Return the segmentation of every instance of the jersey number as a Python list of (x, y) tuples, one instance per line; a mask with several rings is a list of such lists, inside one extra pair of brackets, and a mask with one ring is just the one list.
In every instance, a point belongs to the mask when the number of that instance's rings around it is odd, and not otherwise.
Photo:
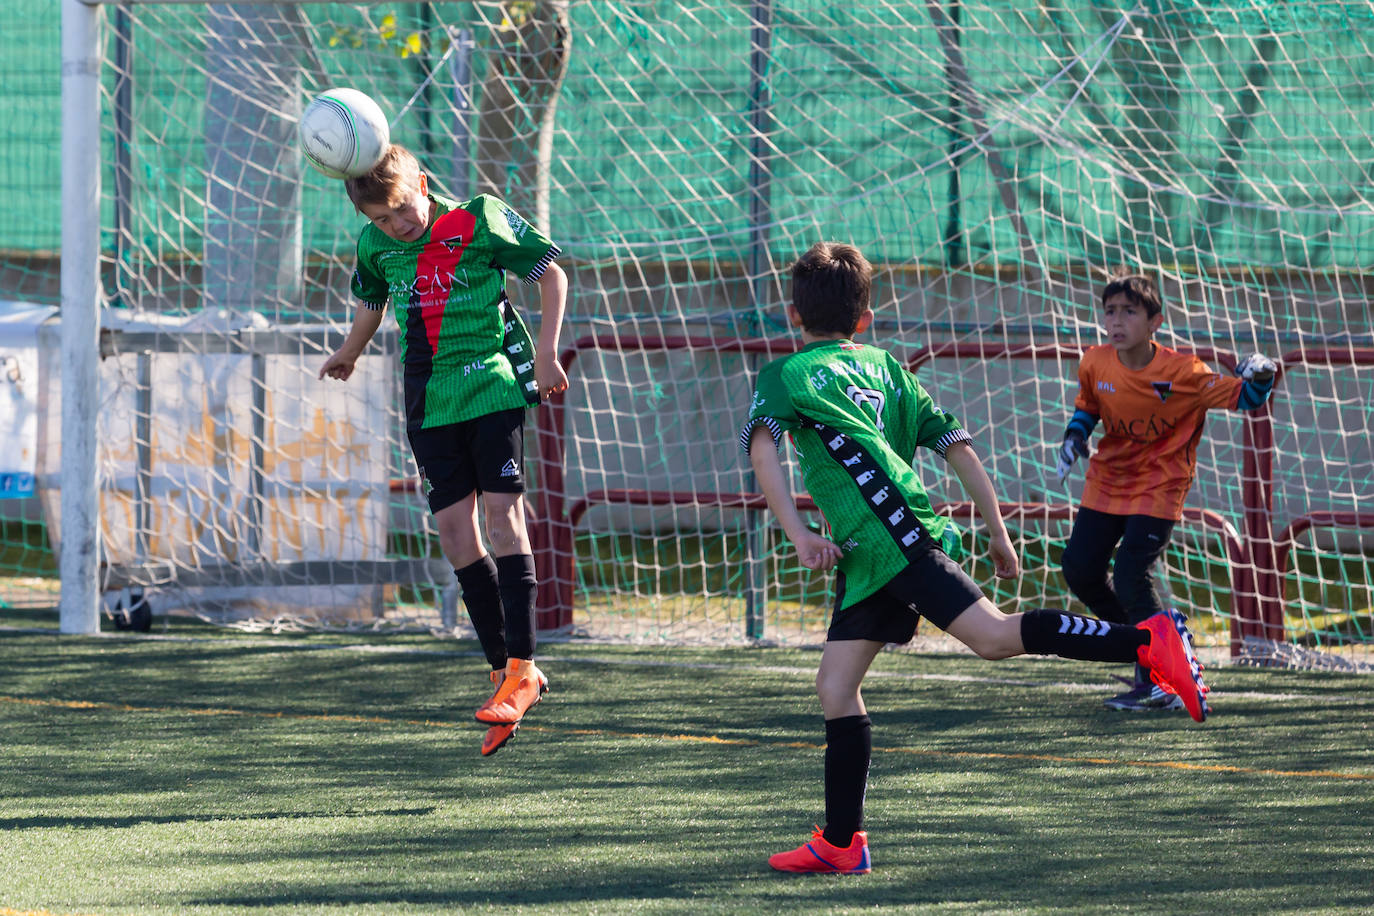
[(861, 407), (867, 404), (874, 408), (876, 413), (876, 425), (880, 431), (884, 429), (882, 414), (885, 403), (885, 394), (880, 390), (859, 387), (851, 385), (846, 388), (846, 393), (857, 406)]

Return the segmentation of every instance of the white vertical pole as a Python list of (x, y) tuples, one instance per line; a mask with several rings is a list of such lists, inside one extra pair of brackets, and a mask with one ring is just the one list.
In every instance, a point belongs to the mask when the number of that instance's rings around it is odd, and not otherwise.
[(99, 504), (97, 487), (96, 426), (98, 392), (99, 198), (100, 191), (99, 8), (76, 0), (62, 0), (62, 113), (61, 180), (62, 231), (60, 341), (61, 367), (61, 447), (59, 547), (61, 633), (94, 633), (99, 631), (98, 547)]

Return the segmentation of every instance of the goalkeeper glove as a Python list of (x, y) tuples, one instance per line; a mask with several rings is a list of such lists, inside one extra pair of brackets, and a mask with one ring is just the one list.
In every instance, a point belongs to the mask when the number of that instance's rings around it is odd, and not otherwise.
[(1067, 435), (1056, 455), (1056, 472), (1058, 476), (1058, 480), (1062, 483), (1068, 475), (1075, 460), (1080, 456), (1084, 458), (1089, 457), (1089, 447), (1084, 437), (1075, 430)]
[(1235, 368), (1235, 374), (1242, 379), (1262, 384), (1272, 381), (1277, 369), (1276, 364), (1268, 357), (1255, 353), (1242, 360)]

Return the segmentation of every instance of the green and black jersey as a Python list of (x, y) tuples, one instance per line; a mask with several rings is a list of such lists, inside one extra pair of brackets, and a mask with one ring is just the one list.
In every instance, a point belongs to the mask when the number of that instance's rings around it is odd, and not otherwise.
[(407, 427), (412, 430), (452, 424), (502, 410), (537, 404), (540, 400), (533, 374), (534, 346), (527, 329), (505, 294), (505, 274), (508, 270), (530, 285), (536, 282), (560, 252), (555, 244), (498, 199), (483, 194), (463, 204), (431, 194), (437, 215), (428, 233), (413, 243), (394, 240), (370, 223), (359, 236), (352, 292), (366, 307), (383, 308), (390, 300), (400, 327)]
[(845, 574), (844, 608), (876, 592), (920, 553), (937, 546), (959, 558), (959, 531), (948, 519), (933, 512), (926, 493), (911, 463), (919, 445), (943, 455), (951, 444), (972, 439), (953, 416), (935, 406), (930, 396), (895, 357), (883, 350), (846, 340), (813, 342), (796, 353), (766, 364), (759, 375), (749, 418), (739, 437), (747, 453), (756, 427), (765, 426), (777, 443), (790, 432), (806, 488), (827, 520), (831, 537), (844, 552), (837, 568)]

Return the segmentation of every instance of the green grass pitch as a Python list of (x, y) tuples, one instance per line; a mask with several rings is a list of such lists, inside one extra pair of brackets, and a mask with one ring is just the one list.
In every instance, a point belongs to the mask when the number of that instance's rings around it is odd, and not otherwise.
[(1227, 668), (1213, 671), (1215, 716), (1201, 727), (1182, 714), (1139, 716), (1106, 711), (1099, 700), (1114, 688), (1112, 667), (1052, 660), (991, 662), (955, 655), (882, 654), (864, 692), (876, 729), (867, 818), (875, 871), (864, 877), (786, 876), (768, 870), (767, 855), (802, 842), (822, 816), (822, 721), (811, 689), (818, 652), (796, 649), (671, 649), (547, 642), (540, 653), (553, 690), (506, 749), (484, 760), (472, 712), (489, 686), (474, 644), (416, 636), (246, 636), (175, 620), (152, 636), (60, 637), (49, 631), (56, 617), (0, 611), (0, 914), (442, 913), (484, 911), (547, 913), (856, 912), (874, 909), (937, 913), (1358, 913), (1374, 907), (1374, 698), (1369, 677)]

